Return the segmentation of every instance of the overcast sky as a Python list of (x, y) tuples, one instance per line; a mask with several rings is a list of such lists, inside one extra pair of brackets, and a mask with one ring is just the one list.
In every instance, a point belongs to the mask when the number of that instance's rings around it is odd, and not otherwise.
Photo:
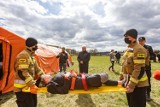
[(82, 45), (86, 45), (89, 50), (95, 48), (99, 51), (109, 51), (113, 49), (120, 51), (125, 49), (127, 45), (124, 43), (123, 36), (126, 30), (133, 28), (138, 29), (139, 36), (145, 36), (147, 40), (147, 43), (153, 47), (153, 49), (157, 49), (160, 50), (160, 0), (0, 0), (0, 26), (1, 26), (25, 38), (30, 37), (37, 38), (40, 43), (47, 44), (62, 46), (73, 49), (80, 50)]

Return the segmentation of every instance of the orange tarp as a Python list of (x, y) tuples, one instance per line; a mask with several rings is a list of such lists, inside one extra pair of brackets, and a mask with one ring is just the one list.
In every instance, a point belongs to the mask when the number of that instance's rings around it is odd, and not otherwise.
[(41, 66), (41, 68), (44, 72), (48, 74), (51, 73), (59, 71), (59, 65), (58, 67), (59, 61), (56, 57), (56, 56), (60, 51), (61, 50), (55, 47), (48, 46), (42, 45), (39, 44), (38, 46), (38, 50), (36, 52), (36, 59), (39, 66)]
[[(36, 59), (38, 63), (38, 64), (41, 68), (46, 74), (51, 74), (55, 72), (59, 71), (59, 58), (56, 58), (56, 57), (61, 51), (61, 49), (59, 48), (48, 46), (40, 44), (38, 44), (38, 50), (36, 52)], [(69, 61), (72, 62), (71, 56), (68, 54)]]
[(9, 31), (4, 29), (5, 28), (0, 27), (0, 43), (2, 43), (3, 55), (3, 74), (4, 74), (1, 80), (0, 81), (0, 91), (2, 91), (2, 93), (5, 93), (13, 90), (14, 72), (14, 62), (17, 55), (17, 54), (25, 48), (25, 39), (24, 39), (17, 35)]
[[(24, 49), (25, 49), (25, 39), (5, 29), (1, 27), (0, 28), (0, 43), (2, 44), (3, 56), (3, 74), (4, 74), (1, 80), (0, 81), (0, 92), (5, 93), (13, 90), (14, 76), (14, 62), (17, 55), (20, 52)], [(36, 53), (36, 59), (40, 67), (45, 73), (50, 74), (51, 74), (55, 72), (59, 71), (59, 59), (56, 58), (56, 56), (61, 50), (61, 49), (54, 47), (42, 45), (38, 44), (38, 48), (39, 48)], [(69, 56), (70, 61), (71, 63), (71, 56)]]

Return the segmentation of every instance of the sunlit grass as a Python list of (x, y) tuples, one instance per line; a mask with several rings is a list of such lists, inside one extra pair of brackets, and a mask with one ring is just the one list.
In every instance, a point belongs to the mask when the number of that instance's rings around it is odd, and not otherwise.
[[(48, 97), (43, 93), (39, 93), (38, 96), (38, 107), (127, 107), (127, 102), (126, 97), (124, 92), (108, 92), (110, 93), (91, 94), (84, 94), (80, 95), (74, 94), (58, 95), (52, 95), (49, 97)], [(90, 74), (94, 73), (107, 72), (109, 75), (110, 79), (113, 79), (118, 80), (119, 76), (119, 74), (118, 74), (121, 70), (121, 66), (117, 64), (115, 64), (115, 67), (116, 73), (113, 72), (108, 70), (109, 65), (110, 67), (109, 57), (105, 56), (91, 56), (91, 59), (89, 65), (89, 72)], [(158, 81), (152, 78), (151, 80), (152, 86), (152, 91), (151, 95), (152, 101), (147, 103), (147, 107), (160, 107), (160, 81)], [(1, 103), (1, 107), (16, 107), (16, 105), (15, 100), (16, 100), (14, 95), (12, 95), (12, 97), (2, 104)], [(70, 71), (71, 69), (75, 71), (79, 71), (78, 65), (77, 58), (76, 56), (73, 56), (73, 60), (74, 64), (73, 66), (67, 69), (67, 71)], [(160, 69), (160, 63), (154, 63), (153, 61), (152, 66), (152, 72), (158, 69)]]

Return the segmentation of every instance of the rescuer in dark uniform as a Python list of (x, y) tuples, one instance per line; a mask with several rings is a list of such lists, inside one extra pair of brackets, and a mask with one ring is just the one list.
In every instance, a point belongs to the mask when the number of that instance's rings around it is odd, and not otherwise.
[[(149, 85), (147, 88), (146, 99), (148, 101), (149, 101), (151, 100), (150, 96), (151, 88), (151, 84), (150, 80), (151, 76), (151, 61), (149, 61), (149, 65), (148, 66), (146, 65), (145, 69), (147, 74)], [(154, 54), (153, 50), (151, 46), (145, 44), (146, 42), (146, 41), (145, 37), (139, 37), (138, 41), (139, 39), (139, 44), (141, 44), (146, 50), (147, 48), (148, 54), (149, 52), (150, 60), (154, 59), (153, 58)]]
[(60, 72), (62, 72), (62, 69), (65, 73), (66, 71), (66, 66), (68, 65), (66, 65), (68, 57), (68, 55), (65, 51), (65, 49), (66, 48), (62, 47), (62, 52), (61, 52), (55, 57), (58, 58), (59, 58), (59, 64)]

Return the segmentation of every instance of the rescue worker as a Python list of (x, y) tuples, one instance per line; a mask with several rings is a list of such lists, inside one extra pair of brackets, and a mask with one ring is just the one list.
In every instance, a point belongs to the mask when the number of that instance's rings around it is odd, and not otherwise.
[(145, 66), (148, 60), (150, 59), (147, 59), (147, 52), (145, 48), (139, 44), (137, 42), (137, 37), (138, 33), (136, 29), (129, 29), (124, 35), (124, 40), (127, 45), (128, 43), (128, 48), (125, 52), (123, 56), (122, 69), (122, 74), (120, 75), (120, 79), (128, 79), (129, 81), (127, 85), (126, 83), (126, 88), (127, 90), (126, 95), (129, 107), (146, 107), (146, 90), (148, 85), (148, 79), (145, 70)]
[(66, 68), (67, 64), (65, 63), (67, 63), (68, 55), (65, 51), (65, 49), (66, 48), (62, 47), (62, 52), (61, 52), (55, 57), (58, 58), (59, 58), (59, 65), (60, 71), (61, 73), (63, 69), (64, 73), (66, 72)]
[(116, 64), (117, 62), (120, 66), (120, 60), (121, 56), (120, 52), (116, 51), (115, 53), (117, 54), (115, 54), (116, 60)]
[(77, 59), (79, 63), (79, 72), (82, 73), (86, 73), (87, 75), (88, 71), (89, 64), (90, 58), (90, 52), (89, 54), (86, 50), (86, 46), (84, 44), (82, 47), (82, 50), (78, 55)]
[(149, 101), (151, 100), (150, 96), (151, 88), (151, 80), (150, 79), (152, 74), (151, 73), (151, 61), (154, 55), (154, 54), (153, 50), (151, 46), (145, 44), (146, 42), (146, 41), (145, 37), (139, 37), (138, 41), (139, 39), (139, 42), (140, 46), (141, 45), (146, 49), (147, 49), (150, 59), (148, 67), (146, 64), (145, 70), (147, 74), (149, 85), (147, 88), (146, 96), (146, 100)]
[(112, 67), (112, 69), (113, 73), (115, 71), (114, 68), (115, 56), (114, 49), (112, 49), (109, 55), (110, 57), (111, 66), (109, 68), (109, 72)]
[(61, 72), (60, 72), (56, 74), (51, 80), (48, 84), (47, 87), (47, 91), (53, 94), (67, 94), (71, 88), (71, 90), (78, 89), (82, 89), (87, 90), (91, 87), (98, 87), (102, 86), (102, 84), (109, 86), (111, 86), (124, 85), (122, 84), (126, 82), (124, 81), (125, 82), (120, 81), (110, 80), (107, 73), (101, 73), (97, 74), (85, 75), (84, 73), (82, 74), (69, 73), (65, 74)]
[[(38, 43), (36, 39), (30, 37), (26, 39), (26, 49), (21, 52), (17, 55), (14, 67), (15, 69), (15, 74), (14, 87), (14, 91), (16, 95), (17, 100), (16, 101), (18, 107), (37, 107), (37, 86), (35, 85), (36, 83), (36, 76), (42, 76), (44, 74), (40, 68), (38, 66), (34, 57), (35, 51), (36, 51), (38, 47), (37, 48), (37, 43)], [(22, 88), (24, 88), (26, 86), (30, 87), (30, 91), (29, 93), (25, 92), (22, 92)]]

